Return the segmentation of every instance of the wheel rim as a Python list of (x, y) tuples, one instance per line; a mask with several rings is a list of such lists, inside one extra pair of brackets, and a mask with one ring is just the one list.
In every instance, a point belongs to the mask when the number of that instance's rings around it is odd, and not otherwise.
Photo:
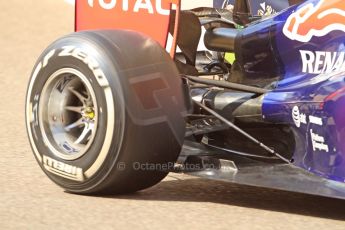
[(45, 143), (48, 147), (56, 156), (65, 160), (74, 160), (79, 158), (85, 154), (89, 149), (95, 137), (97, 129), (98, 119), (97, 103), (94, 91), (88, 78), (78, 70), (69, 68), (65, 68), (57, 71), (49, 77), (42, 90), (39, 106), (39, 122), (41, 132)]

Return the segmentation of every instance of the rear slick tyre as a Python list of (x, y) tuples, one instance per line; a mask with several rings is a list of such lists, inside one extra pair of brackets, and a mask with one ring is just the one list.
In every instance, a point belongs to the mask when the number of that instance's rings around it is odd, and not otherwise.
[(31, 77), (27, 92), (26, 107), (26, 121), (29, 140), (35, 156), (42, 169), (51, 180), (69, 192), (81, 194), (113, 194), (133, 192), (153, 186), (164, 178), (173, 166), (181, 150), (185, 131), (184, 117), (186, 109), (181, 80), (175, 65), (169, 56), (158, 43), (143, 35), (128, 31), (88, 31), (75, 33), (59, 39), (46, 49), (37, 62)]

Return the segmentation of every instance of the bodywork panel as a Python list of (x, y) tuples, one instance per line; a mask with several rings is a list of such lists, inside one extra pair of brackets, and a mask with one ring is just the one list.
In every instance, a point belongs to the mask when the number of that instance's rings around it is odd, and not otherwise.
[(170, 10), (174, 1), (172, 0), (151, 0), (147, 1), (127, 0), (116, 1), (116, 0), (107, 1), (101, 0), (76, 0), (76, 14), (75, 31), (105, 29), (122, 29), (131, 30), (143, 33), (158, 41), (164, 48), (167, 40), (170, 15)]
[[(293, 192), (336, 198), (341, 199), (345, 199), (345, 186), (343, 183), (325, 179), (293, 165), (277, 163), (279, 164), (265, 163), (257, 161), (226, 152), (208, 149), (201, 145), (186, 141), (184, 145), (179, 161), (187, 166), (181, 171), (190, 175), (203, 178), (217, 180), (239, 184), (252, 186), (269, 188)], [(187, 167), (193, 163), (194, 168)], [(203, 170), (194, 170), (198, 168)]]
[(345, 81), (344, 72), (345, 68), (344, 54), (345, 46), (344, 33), (345, 23), (343, 18), (345, 17), (344, 2), (340, 0), (312, 0), (290, 8), (275, 17), (268, 19), (266, 23), (271, 23), (271, 29), (272, 49), (277, 52), (277, 66), (280, 70), (280, 79), (275, 90), (265, 96), (263, 107), (263, 114), (267, 122), (290, 124), (295, 133), (296, 147), (294, 158), (296, 165), (323, 177), (343, 182), (345, 181), (344, 117), (344, 93)]

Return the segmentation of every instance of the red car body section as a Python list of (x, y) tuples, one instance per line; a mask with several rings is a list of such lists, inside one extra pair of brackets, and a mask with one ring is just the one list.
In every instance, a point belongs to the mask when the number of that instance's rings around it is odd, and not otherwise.
[(156, 40), (164, 47), (166, 46), (170, 17), (170, 9), (177, 8), (179, 4), (179, 0), (76, 0), (76, 7), (75, 30), (77, 31), (103, 29), (122, 29), (131, 30), (143, 33)]

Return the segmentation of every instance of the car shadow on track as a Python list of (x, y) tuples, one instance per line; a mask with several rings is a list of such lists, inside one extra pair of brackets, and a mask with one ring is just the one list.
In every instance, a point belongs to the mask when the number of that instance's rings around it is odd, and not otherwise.
[(303, 194), (256, 187), (239, 185), (223, 182), (201, 179), (177, 179), (164, 181), (152, 188), (139, 192), (128, 195), (116, 196), (108, 196), (104, 198), (140, 200), (163, 201), (203, 202), (209, 202), (235, 206), (259, 209), (309, 216), (323, 218), (338, 220), (345, 220), (345, 200), (341, 200)]

